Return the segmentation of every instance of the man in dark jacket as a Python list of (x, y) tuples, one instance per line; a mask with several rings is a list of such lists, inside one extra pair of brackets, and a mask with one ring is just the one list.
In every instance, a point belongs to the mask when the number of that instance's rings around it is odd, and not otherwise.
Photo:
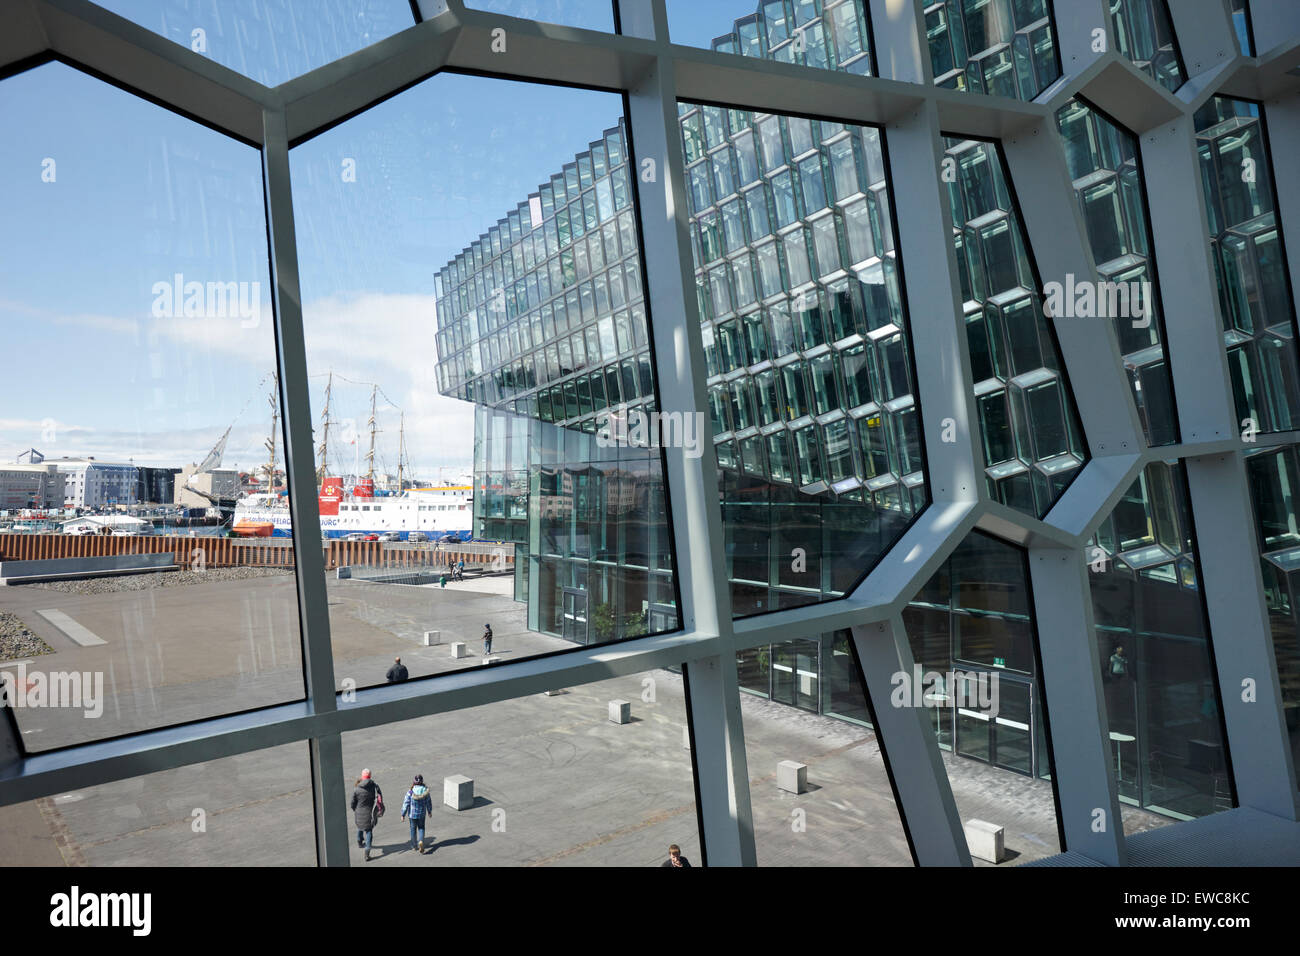
[(679, 846), (674, 844), (669, 846), (669, 857), (661, 863), (661, 868), (689, 868), (692, 866), (687, 858), (682, 855)]
[(364, 769), (351, 797), (351, 808), (354, 814), (354, 822), (357, 829), (357, 846), (365, 850), (365, 860), (369, 862), (372, 845), (372, 832), (378, 818), (378, 808), (382, 801), (382, 791), (373, 780), (369, 769)]
[(389, 669), (386, 675), (387, 681), (391, 683), (406, 681), (408, 679), (409, 673), (406, 667), (402, 665), (400, 657), (396, 657), (394, 665)]

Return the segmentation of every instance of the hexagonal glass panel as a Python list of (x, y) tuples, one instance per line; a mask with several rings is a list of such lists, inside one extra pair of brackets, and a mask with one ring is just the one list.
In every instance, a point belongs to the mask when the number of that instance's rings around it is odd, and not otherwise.
[[(749, 648), (737, 653), (747, 768), (751, 780), (764, 780), (751, 788), (751, 807), (757, 858), (759, 866), (912, 866), (913, 861), (864, 687), (850, 631), (841, 630)], [(799, 795), (782, 788), (798, 775), (780, 767), (793, 753), (806, 768), (808, 789)], [(803, 711), (796, 720), (788, 707)]]
[(951, 89), (1031, 100), (1062, 75), (1049, 0), (945, 0), (924, 6), (926, 36), (936, 85)]
[(944, 167), (952, 171), (948, 185), (954, 222), (953, 241), (956, 249), (975, 394), (989, 493), (996, 501), (1036, 517), (1044, 516), (1087, 459), (1086, 446), (1051, 324), (1044, 316), (1041, 285), (1012, 194), (1000, 150), (995, 143), (946, 137)]
[(728, 0), (726, 12), (718, 11), (719, 3), (702, 4), (688, 0), (667, 0), (670, 35), (674, 43), (707, 48), (717, 51), (824, 69), (838, 70), (864, 75), (872, 74), (872, 40), (864, 0)]
[(317, 865), (310, 749), (304, 741), (89, 786), (74, 786), (56, 795), (0, 808), (0, 851), (8, 867), (124, 867), (143, 868), (222, 867), (309, 867)]
[(1300, 629), (1300, 524), (1297, 494), (1300, 490), (1300, 446), (1287, 445), (1275, 448), (1263, 448), (1247, 454), (1247, 473), (1251, 491), (1264, 586), (1287, 727), (1294, 759), (1300, 761), (1300, 661), (1300, 645), (1296, 642)]
[(914, 663), (913, 672), (893, 675), (895, 705), (924, 708), (943, 754), (944, 767), (961, 817), (997, 820), (1015, 808), (1019, 822), (1015, 835), (1008, 831), (1006, 847), (1020, 863), (1057, 852), (1061, 842), (1056, 817), (1049, 742), (1045, 731), (1043, 693), (1026, 554), (1020, 548), (975, 531), (960, 544), (902, 612)]
[(1135, 137), (1094, 107), (1077, 98), (1058, 111), (1057, 120), (1076, 197), (1086, 229), (1107, 303), (1115, 301), (1115, 327), (1123, 363), (1149, 445), (1170, 444), (1178, 440), (1177, 418), (1168, 361), (1164, 348), (1164, 321), (1151, 242), (1142, 164)]
[(1115, 0), (1111, 5), (1111, 19), (1118, 52), (1129, 59), (1140, 69), (1171, 91), (1176, 90), (1187, 78), (1169, 12), (1167, 0)]
[(1295, 313), (1281, 226), (1278, 222), (1266, 127), (1260, 106), (1246, 101), (1216, 96), (1195, 113), (1199, 160), (1224, 330), (1224, 338), (1237, 413), (1242, 429), (1263, 432), (1287, 431), (1300, 427), (1300, 373), (1295, 340)]
[(222, 3), (198, 4), (182, 0), (96, 0), (98, 5), (267, 86), (275, 86), (373, 44), (415, 24), (409, 0), (319, 0), (308, 5), (288, 0), (228, 0)]
[(724, 529), (734, 614), (739, 617), (841, 597), (852, 589), (928, 503), (908, 329), (898, 278), (899, 262), (880, 137), (876, 128), (680, 102), (679, 119), (686, 165), (698, 308), (702, 326), (713, 435), (720, 471)]
[(25, 747), (39, 751), (303, 699), (304, 690), (293, 552), (286, 542), (232, 540), (232, 514), (243, 492), (268, 480), (268, 437), (283, 448), (273, 406), (277, 362), (259, 151), (56, 61), (0, 81), (0, 119), (8, 137), (0, 156), (0, 210), (8, 228), (0, 241), (0, 326), (12, 361), (4, 374), (5, 413), (0, 420), (0, 554), (9, 586), (0, 588), (0, 661)]
[[(1213, 664), (1209, 627), (1204, 610), (1185, 471), (1179, 462), (1156, 462), (1148, 465), (1106, 518), (1090, 544), (1087, 556), (1096, 634), (1115, 773), (1121, 802), (1177, 819), (1191, 819), (1232, 807), (1231, 769), (1224, 740), (1219, 692)], [(1141, 825), (1138, 818), (1125, 816), (1126, 833)]]
[[(342, 746), (345, 775), (336, 782), (349, 797), (348, 825), (352, 865), (370, 867), (645, 867), (665, 865), (675, 844), (691, 866), (702, 866), (684, 684), (679, 668), (652, 670), (344, 733)], [(388, 811), (375, 821), (371, 788), (378, 790)], [(412, 806), (426, 810), (415, 825)]]
[[(295, 147), (291, 155), (308, 364), (315, 413), (322, 528), (330, 561), (331, 621), (337, 676), (364, 685), (381, 682), (397, 656), (411, 678), (679, 628), (662, 450), (668, 440), (707, 441), (697, 417), (672, 430), (658, 416), (629, 154), (619, 95), (443, 73)], [(288, 516), (272, 502), (268, 514), (278, 533), (289, 532)], [(613, 416), (621, 424), (617, 434), (600, 430)]]

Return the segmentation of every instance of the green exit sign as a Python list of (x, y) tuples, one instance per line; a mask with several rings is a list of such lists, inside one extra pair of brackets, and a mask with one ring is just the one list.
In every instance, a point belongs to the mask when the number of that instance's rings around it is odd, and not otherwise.
[(1005, 667), (1005, 659), (1000, 657), (995, 657), (994, 662), (994, 666), (999, 667)]

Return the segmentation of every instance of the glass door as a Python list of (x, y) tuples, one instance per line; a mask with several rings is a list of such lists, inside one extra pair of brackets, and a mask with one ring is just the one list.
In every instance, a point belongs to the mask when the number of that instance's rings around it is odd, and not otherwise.
[(1030, 713), (1031, 685), (1025, 681), (1001, 679), (999, 684), (998, 712), (990, 723), (993, 734), (992, 748), (993, 762), (997, 766), (1027, 775), (1032, 775), (1034, 750), (1031, 717)]
[[(1021, 774), (1034, 775), (1035, 742), (1034, 721), (1030, 703), (1033, 696), (1033, 683), (998, 671), (957, 672), (953, 688), (957, 753)], [(992, 681), (997, 681), (997, 695), (995, 700)]]
[(581, 644), (586, 644), (588, 640), (587, 611), (587, 593), (579, 589), (564, 588), (562, 598), (562, 635), (564, 639)]
[(819, 700), (818, 641), (794, 640), (772, 645), (772, 699), (776, 701), (814, 712), (818, 712)]

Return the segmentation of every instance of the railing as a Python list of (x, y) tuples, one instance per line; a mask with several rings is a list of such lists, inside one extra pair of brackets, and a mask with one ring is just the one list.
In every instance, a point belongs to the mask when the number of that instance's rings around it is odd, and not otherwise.
[[(173, 536), (47, 535), (9, 533), (0, 535), (0, 560), (53, 560), (67, 558), (172, 552), (179, 567), (233, 567), (246, 566), (291, 568), (296, 564), (290, 538), (266, 539), (243, 539), (208, 536)], [(513, 570), (514, 545), (488, 542), (473, 542), (448, 545), (331, 540), (322, 543), (326, 569), (345, 567), (437, 569), (463, 560), (467, 569)]]

